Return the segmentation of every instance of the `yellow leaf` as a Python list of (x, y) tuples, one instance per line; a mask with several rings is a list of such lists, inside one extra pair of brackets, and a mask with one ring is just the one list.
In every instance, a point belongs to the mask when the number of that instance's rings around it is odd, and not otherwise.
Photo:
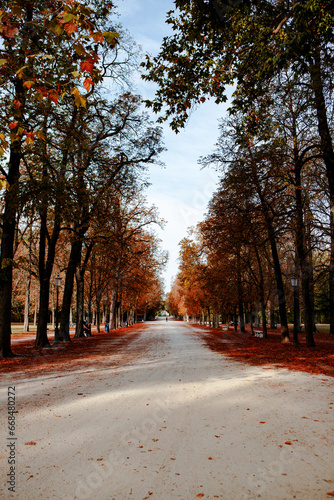
[(80, 94), (79, 98), (80, 96), (80, 103), (86, 110), (86, 99), (82, 96)]
[(81, 76), (81, 75), (78, 71), (74, 71), (70, 74), (72, 74), (74, 78), (80, 78)]
[(57, 25), (55, 28), (56, 33), (58, 36), (62, 34), (63, 32), (63, 27), (62, 29), (61, 25)]
[(44, 134), (40, 131), (37, 131), (36, 134), (37, 138), (41, 140), (46, 141)]
[(0, 66), (1, 66), (7, 63), (7, 60), (5, 59), (0, 59)]
[(107, 43), (111, 44), (112, 43), (117, 39), (119, 38), (119, 34), (115, 32), (112, 32), (104, 31), (102, 34), (107, 42)]
[(34, 140), (30, 137), (26, 137), (25, 141), (27, 145), (32, 145), (34, 144)]
[(34, 82), (32, 81), (27, 81), (23, 83), (23, 86), (27, 87), (29, 90), (34, 84)]
[(65, 24), (66, 23), (68, 23), (74, 19), (76, 20), (78, 18), (74, 15), (69, 13), (67, 13), (63, 16), (63, 20), (61, 22)]
[(8, 146), (8, 141), (6, 139), (5, 135), (2, 133), (0, 133), (0, 141), (3, 148), (7, 148)]

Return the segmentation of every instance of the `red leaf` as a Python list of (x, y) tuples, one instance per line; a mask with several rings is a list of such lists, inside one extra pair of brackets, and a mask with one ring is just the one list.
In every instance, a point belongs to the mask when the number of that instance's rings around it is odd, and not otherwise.
[(78, 30), (78, 26), (74, 23), (66, 23), (64, 27), (67, 33), (70, 35), (74, 32), (77, 32)]
[(29, 89), (33, 86), (31, 85), (34, 85), (34, 82), (32, 81), (28, 81), (24, 82), (23, 86), (24, 86)]
[(15, 121), (9, 124), (10, 131), (11, 130), (12, 130), (17, 127), (18, 123), (19, 122)]
[(87, 92), (89, 92), (93, 83), (91, 79), (92, 78), (86, 78), (84, 82), (83, 81), (83, 85)]
[(14, 38), (14, 36), (18, 33), (18, 29), (11, 25), (3, 25), (2, 28), (3, 35), (8, 38)]
[(14, 99), (13, 102), (15, 108), (18, 108), (22, 106), (22, 103), (18, 100)]
[(90, 60), (81, 61), (80, 66), (82, 72), (85, 71), (92, 73), (92, 72), (94, 68), (94, 63), (92, 59), (88, 59)]

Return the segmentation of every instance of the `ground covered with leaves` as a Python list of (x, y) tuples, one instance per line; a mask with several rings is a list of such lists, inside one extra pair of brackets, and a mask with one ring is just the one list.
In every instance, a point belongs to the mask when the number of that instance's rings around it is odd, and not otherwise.
[[(141, 324), (123, 328), (107, 333), (95, 333), (89, 338), (72, 339), (70, 342), (64, 342), (48, 348), (34, 348), (34, 339), (31, 339), (31, 335), (23, 334), (14, 335), (14, 339), (20, 339), (20, 342), (12, 342), (12, 349), (14, 357), (1, 360), (0, 365), (0, 373), (20, 373), (24, 372), (25, 376), (32, 377), (44, 372), (52, 372), (64, 368), (68, 371), (80, 369), (86, 369), (93, 364), (100, 364), (104, 366), (117, 363), (119, 362), (121, 357), (132, 357), (139, 354), (127, 349), (140, 335), (146, 326)], [(25, 339), (25, 337), (30, 337), (30, 339)]]
[(202, 330), (201, 336), (207, 346), (212, 350), (231, 357), (236, 360), (259, 366), (278, 367), (317, 374), (322, 374), (334, 377), (334, 336), (331, 336), (327, 333), (315, 333), (314, 336), (316, 346), (312, 348), (307, 347), (304, 333), (299, 333), (299, 346), (292, 343), (282, 343), (281, 340), (280, 332), (276, 330), (269, 330), (267, 339), (256, 337), (252, 337), (249, 330), (244, 334), (232, 331), (224, 332), (224, 331), (198, 325), (193, 325)]
[[(15, 357), (0, 361), (0, 373), (24, 373), (24, 377), (35, 376), (43, 372), (52, 372), (64, 368), (68, 371), (80, 369), (88, 369), (94, 364), (104, 366), (117, 364), (127, 358), (140, 356), (142, 347), (132, 343), (146, 330), (146, 325), (139, 324), (107, 333), (93, 334), (91, 338), (73, 339), (68, 343), (62, 343), (50, 348), (34, 348), (34, 339), (26, 340), (27, 335), (15, 335), (14, 338), (20, 338), (21, 342), (13, 343), (12, 348)], [(266, 367), (278, 367), (334, 377), (334, 338), (326, 333), (318, 333), (314, 334), (316, 346), (312, 348), (306, 347), (305, 337), (303, 333), (299, 334), (299, 345), (281, 343), (280, 331), (274, 330), (269, 330), (267, 339), (252, 337), (249, 330), (244, 335), (229, 329), (227, 332), (195, 324), (196, 328), (204, 344), (214, 351), (229, 356), (238, 361), (254, 365)], [(149, 348), (149, 337), (147, 343)]]

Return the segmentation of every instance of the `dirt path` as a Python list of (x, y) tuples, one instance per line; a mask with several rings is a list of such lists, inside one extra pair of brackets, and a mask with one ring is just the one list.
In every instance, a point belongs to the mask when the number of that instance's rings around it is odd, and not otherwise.
[[(109, 364), (104, 354), (103, 362), (80, 365), (77, 370), (44, 373), (25, 380), (22, 374), (1, 375), (2, 438), (0, 498), (31, 499), (160, 500), (177, 499), (283, 499), (312, 500), (329, 498), (328, 493), (334, 493), (333, 379), (323, 376), (243, 365), (206, 348), (196, 329), (180, 322), (153, 322), (130, 342), (120, 344), (117, 363)], [(16, 494), (8, 493), (6, 482), (9, 471), (7, 442), (8, 432), (6, 423), (7, 388), (15, 385), (17, 402), (15, 451), (17, 460), (15, 466)]]

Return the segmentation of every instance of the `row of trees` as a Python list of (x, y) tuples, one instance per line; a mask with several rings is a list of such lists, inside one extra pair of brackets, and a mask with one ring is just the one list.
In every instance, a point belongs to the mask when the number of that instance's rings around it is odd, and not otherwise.
[(181, 252), (181, 274), (178, 285), (188, 292), (194, 282), (187, 274), (188, 263), (187, 253), (191, 250), (200, 255), (195, 282), (200, 284), (207, 301), (216, 312), (238, 312), (242, 319), (245, 306), (251, 311), (254, 300), (261, 305), (264, 323), (266, 305), (275, 287), (283, 341), (289, 340), (286, 304), (286, 278), (294, 274), (300, 278), (303, 315), (308, 346), (313, 346), (315, 279), (327, 286), (330, 314), (331, 334), (334, 334), (334, 165), (332, 109), (333, 39), (333, 3), (328, 1), (305, 0), (301, 2), (245, 1), (229, 2), (194, 0), (176, 0), (179, 11), (169, 13), (168, 22), (173, 26), (174, 34), (164, 40), (160, 54), (152, 60), (147, 57), (145, 79), (158, 83), (159, 87), (154, 100), (148, 103), (157, 113), (167, 105), (162, 121), (171, 118), (171, 126), (176, 131), (185, 124), (191, 107), (212, 97), (219, 103), (226, 100), (226, 86), (234, 83), (234, 91), (228, 119), (221, 123), (221, 134), (215, 152), (199, 162), (204, 166), (213, 165), (222, 171), (221, 185), (210, 203), (207, 219), (199, 226), (198, 243), (183, 241)]
[[(69, 340), (69, 329), (73, 321), (73, 310), (75, 314), (76, 337), (83, 336), (83, 318), (95, 323), (99, 332), (101, 323), (109, 323), (109, 328), (114, 329), (123, 325), (125, 321), (129, 324), (136, 322), (138, 313), (142, 318), (159, 309), (163, 291), (159, 276), (166, 257), (159, 249), (159, 242), (150, 229), (151, 224), (162, 225), (155, 208), (146, 206), (143, 196), (132, 192), (123, 197), (116, 194), (104, 203), (104, 211), (98, 215), (103, 217), (91, 225), (82, 243), (82, 253), (75, 269), (74, 292), (67, 296), (70, 261), (73, 256), (72, 248), (76, 238), (69, 230), (62, 230), (57, 243), (54, 267), (50, 281), (50, 300), (53, 325), (55, 321), (56, 303), (56, 288), (54, 279), (56, 275), (65, 276), (60, 287), (60, 337)], [(30, 227), (20, 226), (24, 231), (15, 254), (16, 267), (13, 273), (13, 302), (14, 310), (24, 316), (25, 330), (29, 332), (29, 316), (36, 320), (40, 300), (39, 257), (40, 222), (37, 217)], [(48, 310), (48, 321), (50, 318), (50, 310)]]
[[(165, 256), (159, 255), (156, 239), (147, 226), (160, 222), (154, 208), (148, 208), (138, 193), (146, 186), (145, 171), (148, 165), (156, 161), (162, 149), (161, 130), (153, 125), (141, 108), (141, 98), (128, 91), (117, 92), (114, 84), (125, 84), (135, 62), (134, 47), (116, 24), (113, 3), (99, 0), (87, 4), (70, 0), (27, 1), (3, 2), (0, 14), (0, 69), (1, 85), (0, 96), (2, 112), (0, 123), (2, 191), (0, 277), (0, 356), (11, 356), (10, 337), (13, 271), (16, 265), (26, 265), (28, 280), (33, 273), (33, 258), (35, 254), (35, 274), (39, 282), (39, 311), (37, 325), (36, 347), (49, 345), (47, 334), (51, 280), (57, 270), (65, 272), (64, 289), (61, 312), (60, 335), (69, 340), (69, 321), (75, 276), (77, 295), (77, 326), (79, 334), (83, 317), (83, 284), (87, 268), (91, 265), (91, 283), (101, 280), (105, 269), (107, 283), (100, 289), (111, 296), (113, 317), (119, 317), (121, 297), (125, 297), (132, 312), (142, 297), (141, 292), (155, 282), (158, 291), (157, 271)], [(21, 242), (26, 247), (15, 260), (15, 254)], [(101, 299), (98, 290), (93, 299), (98, 303)], [(62, 265), (58, 264), (59, 253), (63, 254)], [(94, 261), (100, 271), (94, 270)]]

